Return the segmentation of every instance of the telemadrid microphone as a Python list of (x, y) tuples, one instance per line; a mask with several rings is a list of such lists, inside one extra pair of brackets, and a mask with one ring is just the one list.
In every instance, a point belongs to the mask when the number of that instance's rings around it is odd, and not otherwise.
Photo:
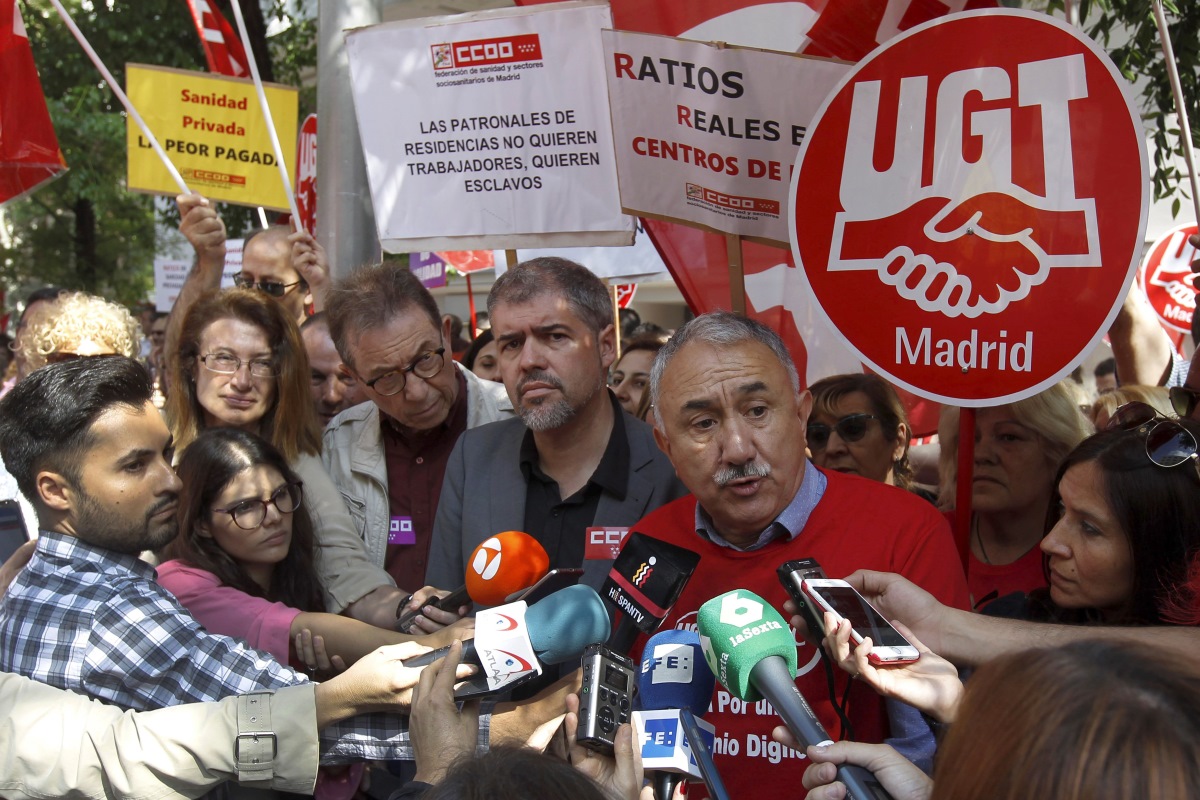
[[(469, 600), (484, 606), (500, 605), (511, 595), (532, 586), (549, 571), (549, 557), (542, 545), (534, 538), (521, 531), (505, 531), (486, 540), (475, 548), (468, 562), (464, 584), (446, 596), (427, 604), (444, 611), (453, 611)], [(395, 629), (406, 631), (421, 611), (417, 609), (398, 616)]]
[[(479, 666), (480, 672), (460, 684), (454, 695), (459, 698), (474, 697), (508, 690), (540, 674), (542, 665), (553, 665), (579, 659), (589, 645), (603, 642), (612, 627), (606, 606), (594, 589), (585, 585), (575, 585), (563, 589), (530, 606), (521, 601), (480, 612), (476, 618), (476, 637), (463, 642), (461, 662)], [(450, 647), (444, 647), (404, 661), (405, 667), (423, 667), (445, 656)]]
[[(796, 644), (783, 617), (761, 597), (747, 590), (737, 589), (715, 597), (701, 606), (697, 615), (702, 649), (706, 660), (723, 686), (736, 697), (747, 702), (755, 702), (764, 697), (770, 702), (802, 747), (833, 743), (831, 738), (795, 684), (797, 664)], [(890, 796), (868, 770), (856, 765), (841, 764), (837, 768), (837, 778), (845, 785), (849, 800), (891, 800)]]
[[(708, 710), (715, 686), (715, 678), (704, 657), (699, 637), (695, 632), (673, 629), (657, 633), (648, 640), (644, 648), (637, 679), (639, 712), (670, 712), (671, 716), (655, 714), (653, 719), (638, 713), (646, 737), (642, 744), (643, 764), (650, 758), (653, 765), (645, 767), (653, 772), (653, 783), (658, 799), (669, 800), (684, 774), (697, 777), (686, 763), (672, 763), (672, 758), (662, 759), (662, 763), (654, 763), (654, 758), (662, 748), (669, 746), (675, 751), (675, 742), (683, 725), (683, 711), (701, 718)], [(712, 759), (696, 725), (695, 733), (688, 731), (686, 736), (692, 755), (701, 769), (700, 777), (705, 776), (700, 750)], [(710, 785), (710, 795), (715, 799), (720, 796)]]
[(650, 634), (659, 626), (686, 586), (700, 559), (697, 553), (637, 532), (630, 532), (602, 587), (602, 594), (615, 608), (616, 625), (607, 645), (612, 651), (628, 654), (639, 633)]

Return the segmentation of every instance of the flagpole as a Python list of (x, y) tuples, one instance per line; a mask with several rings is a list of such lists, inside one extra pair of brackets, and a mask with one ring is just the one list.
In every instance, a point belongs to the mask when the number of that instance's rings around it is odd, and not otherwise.
[(74, 22), (70, 15), (58, 0), (49, 0), (56, 10), (75, 38), (93, 63), (130, 116), (149, 140), (152, 147), (163, 163), (182, 194), (193, 194), (182, 177), (140, 115), (108, 69), (103, 63), (86, 38)]
[(257, 97), (266, 122), (274, 153), (288, 201), (294, 227), (299, 232), (307, 232), (300, 217), (293, 190), (286, 168), (281, 147), (262, 83), (256, 60), (241, 10), (239, 0), (234, 0), (231, 4), (247, 58), (249, 68), (253, 79)]
[(1192, 193), (1192, 199), (1197, 221), (1200, 224), (1200, 183), (1198, 179), (1193, 150), (1190, 123), (1187, 112), (1187, 107), (1182, 91), (1178, 69), (1175, 59), (1167, 25), (1160, 0), (1152, 0), (1153, 10), (1176, 107), (1182, 150), (1188, 170)]

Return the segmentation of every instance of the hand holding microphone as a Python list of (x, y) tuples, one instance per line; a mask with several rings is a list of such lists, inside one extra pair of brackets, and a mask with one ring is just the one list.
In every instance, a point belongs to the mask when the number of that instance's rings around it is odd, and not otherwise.
[[(747, 702), (755, 702), (764, 697), (771, 703), (799, 744), (805, 748), (832, 744), (832, 740), (795, 684), (797, 657), (795, 642), (782, 616), (762, 598), (747, 590), (735, 590), (713, 598), (700, 607), (698, 624), (703, 652), (708, 663), (724, 687), (736, 697)], [(871, 773), (857, 765), (843, 764), (837, 768), (837, 777), (847, 788), (846, 796), (852, 800), (890, 800), (890, 796)]]
[(449, 594), (414, 610), (403, 612), (403, 605), (397, 611), (396, 630), (407, 631), (426, 605), (441, 611), (456, 613), (459, 607), (470, 601), (486, 606), (494, 606), (505, 602), (506, 598), (533, 585), (545, 575), (549, 568), (549, 556), (536, 539), (521, 531), (505, 531), (484, 541), (472, 553), (467, 565), (464, 584)]

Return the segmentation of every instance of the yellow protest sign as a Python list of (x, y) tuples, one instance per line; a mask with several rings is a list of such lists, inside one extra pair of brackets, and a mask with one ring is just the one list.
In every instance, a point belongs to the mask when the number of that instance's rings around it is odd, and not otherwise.
[[(287, 210), (289, 206), (271, 144), (268, 130), (251, 80), (132, 63), (126, 65), (126, 93), (191, 189), (217, 201)], [(179, 192), (169, 173), (134, 122), (127, 119), (128, 189), (175, 196)], [(264, 85), (289, 175), (294, 177), (298, 113), (298, 92), (294, 88), (273, 84)]]

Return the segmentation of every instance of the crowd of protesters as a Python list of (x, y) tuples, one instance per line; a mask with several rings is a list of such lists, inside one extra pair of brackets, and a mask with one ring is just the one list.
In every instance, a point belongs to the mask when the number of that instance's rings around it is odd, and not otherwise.
[[(1182, 359), (1134, 292), (1109, 331), (1115, 360), (1096, 369), (1097, 397), (1069, 379), (1023, 400), (977, 411), (966, 567), (951, 537), (957, 478), (959, 409), (942, 409), (937, 469), (921, 471), (910, 455), (914, 430), (896, 390), (876, 374), (830, 375), (805, 387), (778, 333), (744, 316), (716, 311), (668, 332), (648, 324), (617, 329), (607, 288), (580, 264), (550, 257), (513, 266), (491, 288), (485, 327), (462, 328), (405, 267), (384, 262), (332, 280), (324, 251), (312, 236), (277, 225), (247, 238), (235, 289), (220, 289), (226, 229), (210, 203), (196, 195), (179, 198), (182, 231), (196, 252), (195, 264), (172, 312), (135, 317), (107, 299), (48, 286), (29, 295), (14, 328), (0, 411), (0, 498), (18, 504), (31, 538), (0, 569), (0, 796), (151, 796), (274, 791), (340, 797), (652, 797), (631, 726), (620, 726), (611, 756), (579, 746), (579, 670), (550, 672), (528, 692), (484, 704), (454, 702), (454, 682), (470, 674), (460, 642), (474, 636), (473, 606), (434, 605), (461, 581), (472, 549), (500, 530), (523, 529), (543, 544), (553, 568), (582, 568), (582, 582), (600, 590), (613, 561), (586, 544), (593, 528), (634, 530), (696, 551), (701, 563), (663, 626), (686, 628), (701, 602), (739, 586), (797, 614), (773, 573), (784, 560), (814, 556), (832, 577), (847, 576), (923, 653), (916, 663), (881, 668), (832, 616), (822, 637), (797, 615), (790, 620), (811, 662), (796, 681), (828, 729), (849, 722), (857, 740), (805, 749), (767, 713), (715, 698), (710, 719), (721, 736), (760, 746), (718, 749), (717, 763), (731, 796), (845, 797), (832, 764), (865, 765), (895, 798), (1186, 797), (1200, 791), (1200, 362)], [(423, 669), (402, 666), (403, 659), (449, 645), (446, 657)], [(818, 651), (839, 670), (812, 671)]]

